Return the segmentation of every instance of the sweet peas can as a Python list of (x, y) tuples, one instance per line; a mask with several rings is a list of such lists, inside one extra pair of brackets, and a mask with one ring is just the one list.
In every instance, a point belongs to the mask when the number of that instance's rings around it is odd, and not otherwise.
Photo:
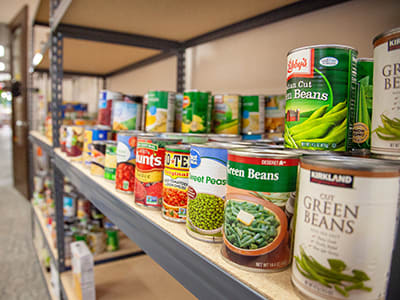
[(179, 222), (186, 222), (187, 200), (187, 196), (189, 173), (190, 145), (186, 144), (178, 144), (174, 145), (169, 145), (164, 148), (166, 149), (165, 156), (165, 162), (163, 182), (162, 216), (170, 221)]
[(171, 139), (151, 136), (144, 134), (137, 137), (136, 157), (135, 180), (135, 186), (134, 191), (136, 204), (149, 208), (160, 209), (162, 205), (163, 181), (163, 176), (165, 157), (165, 146), (171, 144), (175, 144), (181, 141), (178, 139)]

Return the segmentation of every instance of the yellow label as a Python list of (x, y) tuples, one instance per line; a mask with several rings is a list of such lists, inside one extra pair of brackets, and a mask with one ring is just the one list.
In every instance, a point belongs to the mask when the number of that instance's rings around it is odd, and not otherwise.
[(179, 178), (188, 178), (189, 176), (189, 171), (178, 170), (174, 169), (166, 169), (168, 168), (164, 169), (164, 175), (168, 176), (174, 179)]
[(117, 160), (116, 155), (106, 155), (105, 158), (105, 167), (108, 168), (113, 168), (115, 169), (117, 165)]
[(155, 171), (142, 171), (137, 168), (135, 170), (135, 176), (139, 181), (147, 183), (157, 182), (161, 182), (163, 179), (163, 173), (161, 170)]

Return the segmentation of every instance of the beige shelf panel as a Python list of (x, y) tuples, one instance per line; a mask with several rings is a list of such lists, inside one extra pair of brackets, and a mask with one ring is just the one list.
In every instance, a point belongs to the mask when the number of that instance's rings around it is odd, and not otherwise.
[[(98, 177), (92, 176), (88, 170), (78, 163), (70, 163), (76, 168), (123, 202), (128, 206), (141, 214), (149, 220), (162, 228), (171, 235), (179, 240), (210, 261), (226, 271), (242, 282), (269, 299), (301, 299), (295, 292), (290, 280), (291, 273), (290, 269), (276, 273), (256, 273), (243, 270), (225, 261), (220, 253), (221, 248), (221, 244), (206, 243), (195, 239), (189, 236), (186, 232), (184, 224), (179, 224), (167, 221), (161, 217), (161, 213), (157, 211), (144, 209), (134, 204), (134, 197), (131, 195), (127, 195), (116, 192), (113, 184), (102, 178)], [(54, 153), (68, 162), (68, 158), (60, 149), (56, 148)]]
[[(148, 256), (141, 256), (132, 258), (105, 264), (94, 266), (95, 276), (96, 299), (103, 300), (126, 300), (130, 299), (153, 300), (187, 300), (196, 299), (193, 295)], [(69, 300), (76, 300), (78, 299), (74, 289), (72, 271), (61, 273), (61, 281), (67, 296)]]
[(44, 143), (47, 144), (52, 147), (52, 141), (50, 140), (45, 136), (38, 131), (30, 131), (29, 134), (40, 140)]
[[(160, 51), (156, 50), (106, 43), (83, 40), (64, 38), (63, 64), (64, 72), (78, 72), (94, 74), (105, 74), (142, 60), (160, 53)], [(48, 70), (50, 65), (49, 50), (47, 50), (41, 62), (36, 68)]]
[[(79, 0), (72, 2), (60, 23), (103, 29), (175, 40), (183, 41), (220, 28), (298, 1), (299, 0), (271, 0), (267, 1), (257, 0), (205, 0), (201, 1), (195, 0), (149, 0), (145, 1), (137, 0), (114, 1), (104, 0)], [(49, 0), (42, 0), (39, 7), (35, 20), (42, 22), (49, 22)]]

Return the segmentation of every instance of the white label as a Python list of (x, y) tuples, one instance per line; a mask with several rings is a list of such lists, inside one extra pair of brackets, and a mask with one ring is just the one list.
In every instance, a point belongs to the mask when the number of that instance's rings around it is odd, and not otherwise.
[(319, 62), (321, 65), (329, 67), (336, 66), (339, 62), (337, 58), (333, 57), (323, 57), (325, 58), (321, 58)]
[(303, 49), (305, 50), (296, 51), (288, 55), (287, 76), (287, 80), (293, 77), (301, 76), (302, 77), (310, 77), (313, 75), (314, 57), (314, 49)]
[[(300, 169), (297, 209), (297, 219), (295, 237), (292, 279), (297, 288), (303, 293), (314, 299), (357, 299), (361, 300), (376, 299), (384, 299), (390, 267), (396, 224), (397, 205), (399, 192), (399, 178), (382, 178), (360, 177)], [(342, 280), (336, 284), (325, 279), (325, 284), (321, 283), (307, 268), (311, 266), (314, 271), (317, 263), (330, 272), (340, 273), (341, 277), (353, 278), (355, 282)], [(354, 283), (358, 283), (358, 287), (350, 288)], [(325, 276), (331, 279), (338, 276)]]
[(400, 47), (389, 46), (394, 42), (388, 41), (376, 47), (374, 51), (373, 99), (372, 122), (371, 128), (372, 132), (371, 139), (371, 150), (375, 153), (399, 154), (400, 152), (400, 73)]
[(131, 152), (128, 146), (122, 142), (118, 142), (116, 151), (116, 155), (117, 163), (130, 161), (129, 160), (130, 156), (131, 156)]

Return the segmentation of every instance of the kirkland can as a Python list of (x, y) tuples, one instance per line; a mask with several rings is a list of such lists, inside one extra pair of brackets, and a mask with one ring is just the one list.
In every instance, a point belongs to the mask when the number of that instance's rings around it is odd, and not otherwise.
[(113, 105), (112, 114), (113, 125), (112, 129), (116, 131), (123, 130), (136, 130), (140, 129), (141, 123), (141, 116), (142, 104), (133, 102), (121, 101), (115, 101)]
[(81, 162), (83, 147), (83, 141), (84, 127), (82, 126), (67, 126), (66, 148), (66, 153), (68, 157), (72, 157), (74, 161)]
[(225, 94), (221, 95), (214, 95), (213, 118), (213, 124), (214, 132), (218, 134), (220, 133), (229, 134), (240, 134), (241, 118), (241, 100), (239, 95)]
[(135, 183), (134, 193), (135, 195), (135, 203), (141, 206), (151, 208), (160, 209), (161, 207), (163, 187), (163, 176), (165, 156), (165, 146), (171, 144), (175, 144), (181, 141), (178, 139), (170, 139), (145, 135), (138, 135), (137, 141), (136, 154)]
[(186, 144), (178, 144), (174, 145), (169, 145), (165, 147), (165, 163), (163, 181), (162, 215), (166, 219), (176, 222), (186, 222), (187, 202), (187, 197), (189, 173), (190, 145)]
[(117, 141), (116, 158), (117, 162), (116, 173), (115, 178), (116, 190), (130, 194), (132, 194), (134, 190), (135, 180), (135, 164), (137, 139), (137, 135), (141, 132), (139, 131), (119, 131), (117, 137)]
[(359, 153), (364, 152), (368, 153), (370, 149), (370, 143), (371, 121), (373, 97), (373, 65), (374, 67), (373, 59), (365, 58), (359, 58), (357, 61), (357, 77), (355, 109), (354, 123), (353, 127), (352, 148), (353, 152), (357, 152)]
[(355, 103), (356, 59), (357, 51), (352, 47), (337, 45), (319, 45), (300, 48), (288, 52), (287, 77), (287, 85), (285, 125), (285, 148), (299, 148), (313, 150), (346, 151), (351, 149), (352, 131)]
[(83, 164), (85, 167), (90, 168), (91, 161), (91, 155), (92, 143), (95, 141), (102, 141), (107, 140), (110, 129), (108, 126), (98, 126), (94, 127), (87, 127), (84, 132), (84, 141), (82, 158)]
[(184, 91), (183, 103), (182, 108), (182, 133), (209, 133), (211, 130), (212, 106), (212, 100), (210, 92), (202, 92), (195, 90)]
[(235, 134), (208, 134), (208, 139), (209, 141), (222, 142), (241, 141), (242, 139), (243, 138), (239, 135)]
[(371, 147), (371, 152), (379, 154), (400, 155), (400, 109), (399, 100), (400, 78), (400, 28), (395, 28), (376, 37), (373, 42), (374, 48), (374, 62), (373, 97), (374, 101), (373, 103)]
[(90, 171), (91, 175), (102, 177), (104, 178), (105, 157), (106, 149), (106, 142), (104, 141), (96, 141), (92, 143), (91, 154), (91, 158)]
[(273, 95), (266, 97), (265, 114), (265, 132), (272, 136), (282, 136), (283, 132), (284, 132), (285, 114), (286, 95)]
[(100, 93), (99, 97), (98, 112), (98, 119), (97, 124), (102, 125), (111, 126), (111, 122), (112, 112), (113, 101), (118, 101), (122, 99), (122, 94), (118, 93), (119, 92), (114, 92), (107, 90), (102, 90)]
[(224, 245), (221, 252), (224, 258), (238, 266), (247, 270), (268, 272), (279, 271), (287, 267), (291, 262), (290, 239), (291, 234), (290, 225), (290, 220), (294, 210), (294, 205), (286, 212), (288, 203), (294, 203), (299, 159), (300, 155), (287, 151), (265, 150), (251, 148), (249, 149), (228, 150), (227, 183), (227, 188), (223, 234)]
[(396, 230), (400, 184), (400, 167), (381, 160), (347, 157), (315, 156), (301, 158), (297, 198), (294, 251), (294, 261), (292, 269), (292, 282), (300, 293), (312, 299), (360, 299), (385, 299), (386, 288), (389, 277), (391, 260)]
[(226, 174), (227, 156), (228, 148), (240, 148), (244, 146), (238, 145), (233, 146), (228, 143), (211, 142), (204, 144), (191, 144), (190, 157), (189, 186), (188, 190), (187, 231), (190, 236), (202, 240), (210, 242), (222, 242), (222, 234), (221, 230), (223, 223), (224, 208), (226, 191), (227, 172)]
[(206, 143), (208, 140), (208, 135), (206, 134), (201, 134), (181, 133), (165, 133), (161, 135), (163, 137), (175, 139), (181, 139), (182, 143), (192, 144), (195, 143)]
[(180, 133), (182, 130), (182, 114), (183, 98), (183, 94), (181, 93), (177, 93), (176, 96), (175, 115), (175, 122), (174, 131)]
[(264, 132), (265, 128), (265, 96), (259, 95), (252, 95), (248, 96), (242, 96), (242, 134), (260, 134)]
[(174, 126), (176, 94), (175, 92), (159, 91), (149, 91), (147, 95), (146, 120), (146, 132), (170, 132), (174, 131)]
[(106, 144), (105, 164), (104, 171), (104, 178), (113, 181), (115, 181), (115, 176), (117, 163), (116, 152), (117, 142), (115, 141), (107, 141)]

